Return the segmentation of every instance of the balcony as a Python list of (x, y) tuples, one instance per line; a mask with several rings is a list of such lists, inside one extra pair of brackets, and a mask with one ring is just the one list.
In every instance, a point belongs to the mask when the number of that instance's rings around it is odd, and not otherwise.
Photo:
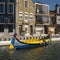
[(48, 20), (45, 22), (42, 20), (38, 20), (40, 21), (36, 21), (36, 24), (43, 25), (49, 25), (49, 21)]

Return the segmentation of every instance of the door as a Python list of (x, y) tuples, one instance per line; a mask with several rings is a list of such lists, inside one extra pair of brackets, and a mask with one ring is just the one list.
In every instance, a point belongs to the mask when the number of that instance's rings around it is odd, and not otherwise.
[(30, 29), (30, 35), (33, 35), (33, 26), (31, 24)]
[(20, 25), (19, 28), (19, 35), (21, 35), (22, 31), (22, 25)]

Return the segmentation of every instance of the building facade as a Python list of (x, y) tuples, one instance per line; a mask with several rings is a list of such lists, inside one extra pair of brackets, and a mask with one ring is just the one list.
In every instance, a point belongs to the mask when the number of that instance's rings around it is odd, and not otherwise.
[(17, 34), (21, 36), (24, 35), (24, 36), (33, 35), (34, 31), (35, 22), (34, 15), (34, 11), (33, 4), (32, 0), (16, 0), (16, 30)]
[(59, 11), (60, 7), (60, 6), (57, 6), (56, 4), (56, 14), (57, 12), (56, 16), (55, 13), (52, 13), (50, 10), (50, 16), (49, 13), (49, 5), (41, 3), (40, 3), (35, 2), (34, 4), (32, 0), (0, 0), (0, 35), (4, 36), (5, 34), (5, 36), (9, 35), (13, 35), (15, 31), (19, 36), (26, 36), (36, 34), (40, 35), (41, 34), (47, 34), (51, 31), (49, 30), (54, 30), (53, 34), (54, 32), (55, 34), (55, 24), (54, 26), (55, 22), (55, 17), (56, 17), (57, 25), (58, 23), (57, 29), (58, 27), (59, 26), (60, 26), (59, 20), (60, 18), (59, 19), (60, 13), (60, 9)]
[(56, 25), (57, 27), (56, 22), (56, 12), (55, 11), (51, 11), (50, 9), (50, 24), (48, 29), (48, 33), (51, 34), (55, 34), (56, 32)]
[(60, 33), (60, 5), (56, 4), (55, 8), (56, 12), (56, 25), (57, 23), (56, 33)]
[(36, 29), (35, 27), (36, 31), (36, 34), (40, 33), (38, 34), (45, 34), (43, 33), (47, 34), (48, 32), (48, 27), (50, 23), (49, 16), (49, 5), (41, 3), (36, 3), (38, 2), (34, 3), (34, 8), (35, 12), (34, 10), (35, 14), (35, 20), (36, 22), (35, 23), (36, 27), (35, 25)]
[(5, 34), (5, 36), (12, 35), (14, 33), (15, 29), (15, 0), (0, 0), (0, 35), (4, 36)]

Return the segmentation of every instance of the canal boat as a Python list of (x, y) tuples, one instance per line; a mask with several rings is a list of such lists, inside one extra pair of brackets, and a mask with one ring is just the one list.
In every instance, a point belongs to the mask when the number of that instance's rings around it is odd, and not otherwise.
[[(35, 36), (31, 37), (21, 37), (20, 39), (16, 37), (16, 33), (12, 38), (11, 43), (9, 47), (9, 49), (17, 48), (15, 49), (20, 48), (28, 48), (41, 46), (45, 46), (49, 44), (50, 40), (49, 38), (44, 38), (40, 39), (40, 37), (33, 37)], [(22, 38), (23, 38), (23, 39), (22, 40)]]

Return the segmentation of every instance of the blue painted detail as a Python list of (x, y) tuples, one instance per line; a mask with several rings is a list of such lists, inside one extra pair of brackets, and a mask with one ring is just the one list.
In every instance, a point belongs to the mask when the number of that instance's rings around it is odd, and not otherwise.
[(36, 44), (29, 44), (31, 45), (27, 44), (25, 45), (15, 46), (13, 47), (17, 49), (18, 48), (26, 48), (35, 47), (42, 46), (40, 44), (36, 45), (38, 44), (34, 45)]
[(45, 46), (49, 45), (50, 44), (45, 42)]
[(14, 47), (15, 38), (13, 35), (12, 40), (11, 42), (12, 44)]

